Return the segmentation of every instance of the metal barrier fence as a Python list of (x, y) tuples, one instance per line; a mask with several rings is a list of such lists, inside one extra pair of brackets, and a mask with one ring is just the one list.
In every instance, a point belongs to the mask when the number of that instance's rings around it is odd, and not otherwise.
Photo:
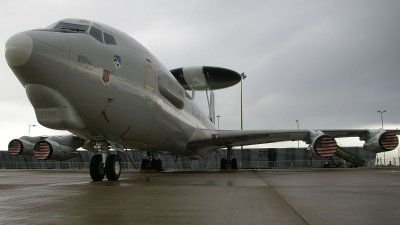
[[(283, 169), (306, 168), (321, 168), (326, 167), (326, 160), (312, 160), (308, 161), (300, 160), (285, 160), (281, 161), (238, 161), (238, 169)], [(0, 169), (82, 169), (87, 170), (90, 166), (90, 162), (78, 162), (66, 161), (62, 162), (52, 161), (30, 162), (2, 161), (4, 162), (0, 162)], [(220, 161), (210, 161), (192, 160), (194, 161), (182, 162), (163, 162), (163, 170), (218, 170), (220, 167)], [(141, 162), (134, 162), (133, 166), (131, 162), (121, 162), (122, 169), (133, 170), (140, 170)], [(377, 167), (375, 160), (368, 160), (365, 167), (370, 168)], [(347, 167), (350, 165), (345, 165), (343, 167)]]

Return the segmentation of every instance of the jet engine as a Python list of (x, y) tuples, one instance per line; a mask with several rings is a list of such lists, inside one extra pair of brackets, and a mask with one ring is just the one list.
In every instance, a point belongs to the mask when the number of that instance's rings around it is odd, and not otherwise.
[(81, 147), (81, 139), (77, 137), (72, 135), (66, 136), (52, 136), (44, 140), (39, 141), (35, 144), (33, 153), (36, 158), (40, 160), (47, 160), (47, 159), (59, 161), (67, 160), (78, 156), (77, 148)]
[(370, 130), (367, 134), (360, 138), (360, 140), (364, 140), (365, 142), (363, 148), (367, 151), (376, 153), (390, 151), (394, 149), (398, 146), (398, 137), (392, 132), (385, 131), (381, 129), (377, 130)]
[(44, 137), (39, 136), (35, 137), (25, 136), (23, 136), (18, 139), (14, 139), (10, 141), (8, 146), (8, 150), (10, 154), (16, 156), (16, 155), (27, 156), (33, 156), (33, 148), (35, 143), (44, 138)]
[(316, 158), (328, 158), (335, 154), (337, 150), (337, 144), (334, 138), (328, 135), (327, 135), (320, 131), (314, 132), (316, 131), (310, 131), (310, 135), (309, 140), (307, 143), (309, 143), (309, 145), (307, 149), (308, 150), (311, 157)]

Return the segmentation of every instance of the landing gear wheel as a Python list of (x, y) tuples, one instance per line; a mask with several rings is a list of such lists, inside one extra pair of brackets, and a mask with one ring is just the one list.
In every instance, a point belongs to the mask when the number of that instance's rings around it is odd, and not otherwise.
[(226, 168), (226, 160), (227, 159), (223, 158), (222, 157), (220, 166), (221, 170), (227, 169)]
[(102, 181), (105, 175), (105, 170), (102, 163), (102, 155), (97, 154), (93, 156), (90, 163), (90, 175), (93, 181)]
[(143, 170), (147, 170), (148, 162), (148, 160), (146, 159), (142, 159), (141, 165), (141, 169)]
[(157, 169), (155, 170), (159, 171), (163, 171), (162, 166), (162, 161), (159, 159), (157, 159), (156, 163), (157, 161)]
[(231, 164), (231, 169), (238, 169), (237, 164), (237, 159), (235, 158), (233, 158)]
[(157, 160), (153, 159), (151, 161), (151, 170), (156, 170), (157, 172), (158, 168), (158, 165)]
[(121, 171), (121, 167), (120, 162), (118, 155), (115, 155), (113, 154), (108, 156), (106, 161), (105, 172), (108, 180), (111, 181), (115, 181), (119, 179)]

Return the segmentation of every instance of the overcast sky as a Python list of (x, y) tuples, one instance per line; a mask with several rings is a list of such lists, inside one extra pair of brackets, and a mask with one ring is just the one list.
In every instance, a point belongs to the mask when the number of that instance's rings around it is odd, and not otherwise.
[[(297, 129), (296, 119), (300, 121), (300, 128), (381, 128), (381, 118), (377, 110), (388, 110), (383, 115), (385, 128), (400, 129), (400, 12), (400, 1), (375, 0), (311, 1), (257, 1), (253, 0), (239, 1), (228, 0), (194, 1), (179, 0), (157, 1), (74, 1), (70, 0), (26, 1), (1, 1), (2, 14), (0, 40), (3, 46), (8, 38), (17, 32), (37, 28), (43, 28), (63, 18), (82, 18), (107, 24), (127, 33), (145, 46), (170, 69), (187, 66), (203, 65), (225, 67), (247, 75), (247, 79), (243, 80), (244, 129)], [(0, 85), (0, 122), (0, 149), (7, 149), (9, 140), (28, 134), (29, 124), (35, 124), (30, 135), (53, 135), (61, 132), (47, 129), (38, 124), (33, 109), (26, 96), (24, 89), (12, 72), (1, 53), (0, 68), (2, 73)], [(216, 114), (220, 116), (220, 129), (240, 129), (240, 84), (230, 88), (216, 91)], [(205, 93), (197, 92), (196, 99), (206, 111)], [(338, 140), (346, 145), (360, 145), (364, 143), (352, 140), (348, 141)], [(295, 147), (297, 143), (288, 142), (285, 147)], [(397, 157), (397, 149), (393, 154)]]

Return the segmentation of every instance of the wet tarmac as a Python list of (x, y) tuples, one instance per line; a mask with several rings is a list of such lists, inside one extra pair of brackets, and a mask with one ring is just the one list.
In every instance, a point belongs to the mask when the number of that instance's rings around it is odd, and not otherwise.
[(399, 168), (389, 169), (360, 169), (331, 169), (239, 171), (234, 172), (205, 171), (146, 173), (131, 171), (123, 171), (120, 180), (116, 182), (105, 181), (99, 182), (92, 182), (87, 170), (0, 170), (0, 224), (209, 224), (400, 224), (400, 172)]

